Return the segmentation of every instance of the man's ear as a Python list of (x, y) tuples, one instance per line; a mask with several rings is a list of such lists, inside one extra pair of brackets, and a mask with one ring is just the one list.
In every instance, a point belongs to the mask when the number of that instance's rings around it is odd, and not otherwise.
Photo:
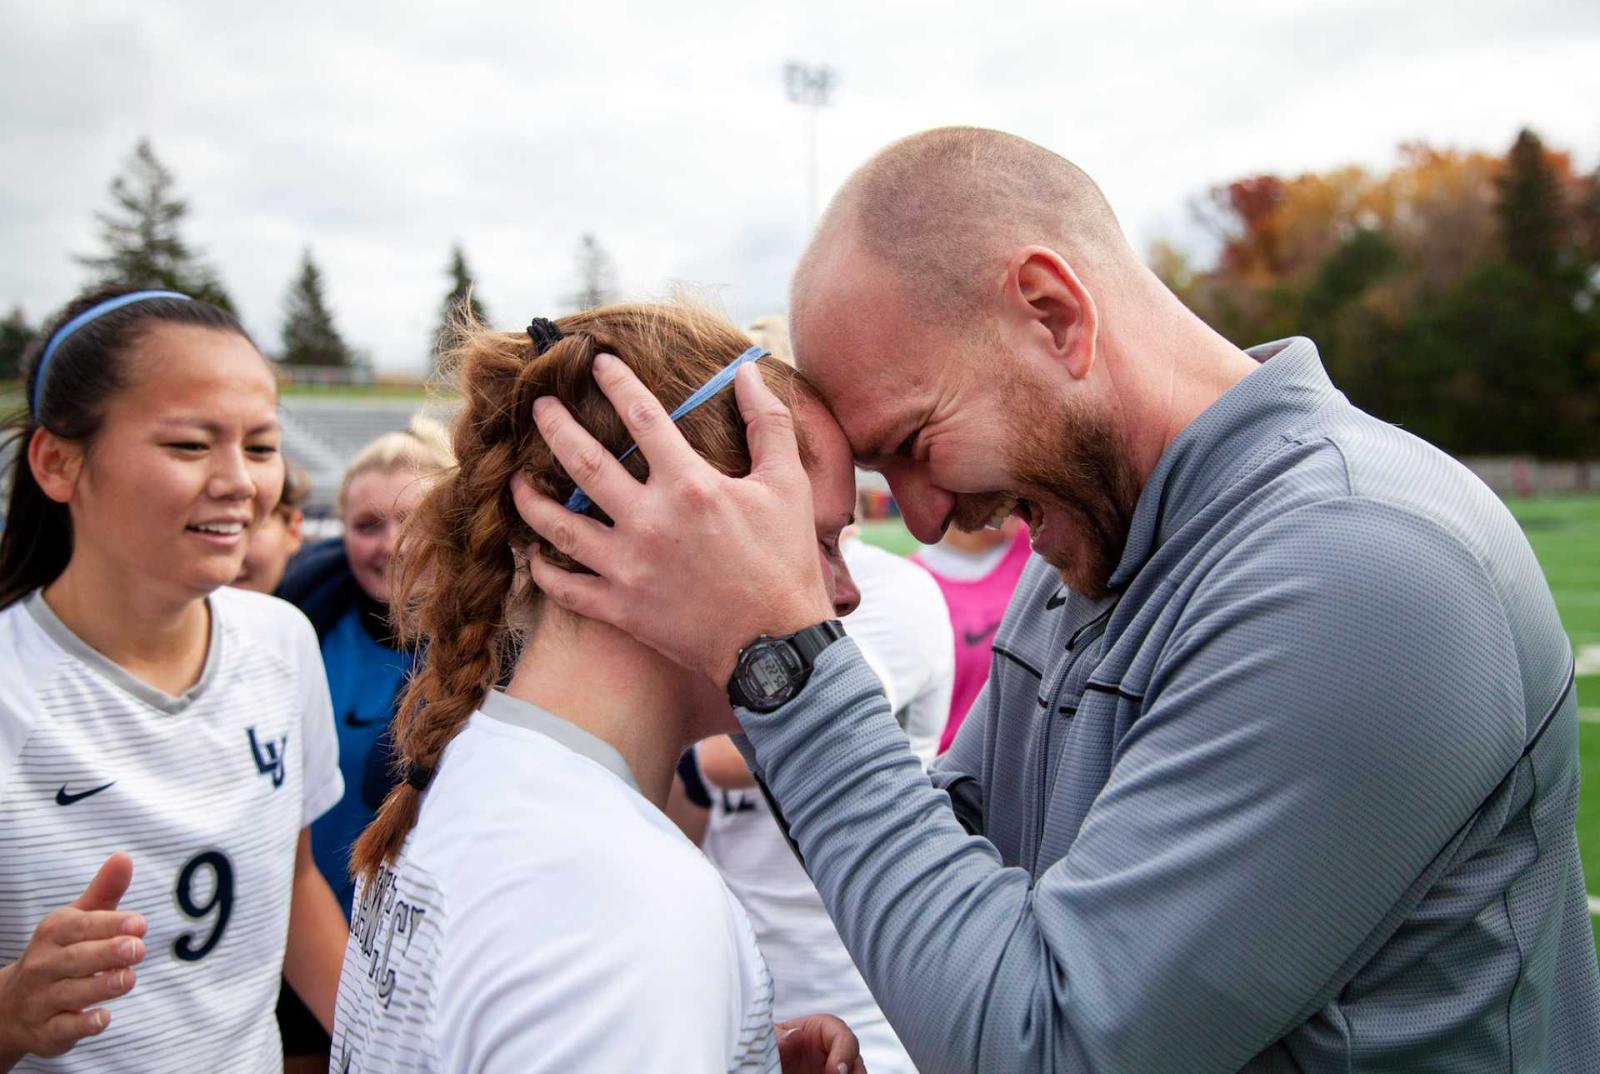
[(1095, 361), (1098, 322), (1095, 302), (1070, 264), (1052, 249), (1030, 245), (1018, 251), (1009, 263), (1006, 282), (1007, 297), (1029, 336), (1044, 346), (1052, 359), (1062, 364), (1073, 378), (1080, 380), (1087, 376)]
[(67, 503), (72, 497), (83, 468), (85, 453), (82, 443), (62, 438), (40, 427), (32, 435), (27, 446), (28, 463), (35, 480), (48, 498), (59, 503)]

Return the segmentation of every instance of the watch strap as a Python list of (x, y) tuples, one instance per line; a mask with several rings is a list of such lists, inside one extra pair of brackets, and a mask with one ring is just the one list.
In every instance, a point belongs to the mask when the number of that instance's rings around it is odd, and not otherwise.
[(845, 636), (843, 625), (839, 620), (828, 620), (789, 635), (777, 637), (762, 636), (742, 650), (728, 686), (729, 700), (736, 706), (758, 711), (769, 711), (777, 705), (764, 707), (746, 691), (744, 679), (746, 655), (757, 644), (770, 645), (777, 643), (787, 648), (801, 662), (798, 672), (792, 676), (785, 702), (801, 689), (809, 678), (816, 658), (832, 643)]
[(829, 645), (845, 636), (845, 632), (842, 622), (836, 619), (822, 622), (797, 632), (789, 637), (789, 642), (798, 651), (805, 663), (808, 673), (817, 658)]

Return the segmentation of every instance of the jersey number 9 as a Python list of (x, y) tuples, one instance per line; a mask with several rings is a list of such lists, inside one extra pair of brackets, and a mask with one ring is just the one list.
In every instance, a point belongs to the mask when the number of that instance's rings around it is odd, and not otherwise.
[[(221, 940), (232, 910), (234, 891), (232, 866), (228, 858), (219, 851), (209, 850), (196, 855), (185, 864), (177, 878), (175, 896), (179, 909), (191, 919), (202, 920), (215, 911), (216, 916), (209, 935), (198, 941), (196, 932), (183, 932), (173, 944), (173, 954), (182, 961), (197, 961), (204, 958)], [(196, 876), (207, 868), (213, 874), (209, 897), (202, 903), (196, 898)]]

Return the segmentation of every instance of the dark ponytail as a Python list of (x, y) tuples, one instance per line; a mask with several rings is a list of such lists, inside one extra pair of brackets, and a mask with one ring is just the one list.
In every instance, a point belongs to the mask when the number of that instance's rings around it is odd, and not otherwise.
[(0, 542), (0, 609), (55, 581), (70, 561), (73, 543), (69, 508), (46, 497), (28, 462), (28, 445), (41, 427), (59, 437), (88, 445), (98, 433), (108, 402), (127, 386), (126, 357), (145, 332), (158, 324), (192, 325), (249, 337), (235, 317), (205, 302), (178, 297), (147, 297), (108, 311), (68, 333), (57, 345), (43, 369), (40, 362), (52, 339), (73, 319), (109, 301), (138, 292), (139, 288), (118, 286), (96, 289), (76, 297), (45, 325), (23, 356), (25, 405), (5, 422), (6, 440), (0, 451), (12, 450), (9, 497)]

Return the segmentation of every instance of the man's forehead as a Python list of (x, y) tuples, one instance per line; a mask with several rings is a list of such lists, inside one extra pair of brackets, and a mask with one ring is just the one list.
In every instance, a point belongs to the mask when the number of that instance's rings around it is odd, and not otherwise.
[(893, 453), (907, 436), (915, 431), (921, 410), (909, 393), (885, 392), (870, 399), (865, 400), (846, 417), (841, 414), (840, 421), (854, 458), (863, 463), (873, 462)]
[(847, 505), (840, 515), (840, 526), (848, 521), (849, 507), (854, 501), (854, 467), (851, 460), (849, 443), (831, 412), (819, 401), (806, 399), (797, 406), (796, 420), (803, 428), (811, 447), (812, 460), (808, 472), (814, 492), (826, 499), (838, 500)]
[(796, 362), (838, 420), (857, 458), (880, 446), (879, 440), (918, 409), (926, 392), (929, 370), (924, 349), (926, 330), (920, 330), (895, 297), (861, 287), (830, 296), (827, 292), (813, 292), (817, 300), (795, 324)]
[[(847, 356), (840, 366), (823, 375), (807, 374), (843, 431), (853, 457), (863, 460), (892, 450), (911, 429), (903, 428), (915, 422), (927, 408), (928, 381), (927, 370), (913, 358), (885, 356), (863, 350)], [(884, 443), (892, 437), (894, 443)]]
[(796, 351), (797, 363), (811, 375), (830, 373), (840, 364), (840, 356), (877, 351), (907, 320), (907, 304), (899, 282), (885, 265), (849, 244), (836, 242), (809, 267), (804, 285), (797, 288), (790, 332)]

